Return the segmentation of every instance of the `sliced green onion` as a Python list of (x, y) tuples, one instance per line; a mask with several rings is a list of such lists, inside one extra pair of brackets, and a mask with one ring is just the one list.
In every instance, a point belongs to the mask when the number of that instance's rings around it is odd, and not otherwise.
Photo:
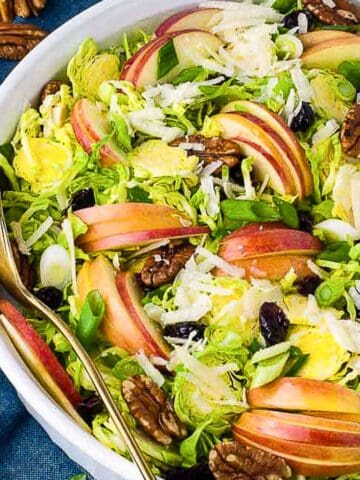
[(176, 66), (180, 63), (179, 62), (174, 43), (173, 39), (169, 39), (161, 48), (158, 55), (158, 61), (157, 78), (158, 80), (164, 77), (168, 73)]
[(81, 311), (80, 318), (76, 331), (76, 335), (79, 340), (86, 349), (91, 349), (95, 340), (96, 334), (105, 314), (105, 304), (103, 298), (98, 290), (92, 290), (87, 295)]
[(345, 289), (345, 280), (341, 278), (330, 278), (319, 285), (315, 292), (315, 296), (318, 302), (321, 307), (327, 307), (332, 305), (344, 295)]

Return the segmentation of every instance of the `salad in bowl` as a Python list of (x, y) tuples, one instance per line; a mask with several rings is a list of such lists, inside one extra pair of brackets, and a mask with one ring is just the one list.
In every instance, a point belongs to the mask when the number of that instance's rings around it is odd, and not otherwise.
[[(169, 479), (286, 479), (294, 477), (358, 479), (360, 474), (360, 108), (360, 60), (360, 10), (346, 0), (305, 0), (301, 5), (291, 0), (255, 3), (210, 1), (170, 15), (153, 31), (134, 30), (123, 35), (118, 44), (103, 49), (93, 38), (85, 39), (68, 63), (67, 76), (45, 84), (38, 104), (24, 110), (12, 141), (0, 147), (2, 202), (15, 258), (24, 285), (66, 321), (93, 359), (156, 475)], [(4, 314), (10, 332), (49, 389), (66, 411), (107, 447), (130, 459), (127, 449), (72, 348), (54, 326), (0, 298), (0, 312)]]

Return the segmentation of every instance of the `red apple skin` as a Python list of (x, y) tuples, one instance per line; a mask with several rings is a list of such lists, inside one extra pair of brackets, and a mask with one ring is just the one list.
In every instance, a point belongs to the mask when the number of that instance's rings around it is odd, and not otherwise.
[(156, 325), (147, 317), (141, 305), (141, 293), (136, 281), (134, 274), (131, 272), (120, 272), (116, 278), (116, 285), (121, 298), (129, 314), (137, 327), (143, 336), (145, 344), (147, 349), (152, 351), (154, 355), (160, 356), (166, 359), (168, 358), (169, 348), (163, 338), (161, 331), (157, 329)]
[(282, 229), (288, 229), (290, 228), (281, 222), (276, 221), (274, 222), (267, 222), (251, 223), (235, 230), (226, 236), (223, 240), (224, 241), (239, 237), (246, 236), (259, 233), (263, 231), (268, 231)]
[(251, 407), (280, 410), (287, 410), (310, 411), (345, 413), (352, 414), (360, 414), (360, 394), (352, 390), (338, 384), (317, 380), (308, 379), (299, 377), (282, 377), (264, 386), (249, 390), (247, 396), (247, 401)]
[(296, 157), (293, 153), (291, 149), (280, 136), (277, 132), (270, 127), (266, 122), (251, 114), (247, 113), (237, 112), (238, 115), (242, 116), (247, 119), (260, 126), (272, 139), (274, 144), (278, 149), (284, 153), (283, 158), (288, 159), (287, 163), (292, 174), (297, 190), (299, 193), (299, 198), (304, 198), (306, 194), (306, 188), (301, 169), (299, 165)]
[(73, 406), (77, 406), (84, 400), (77, 391), (72, 381), (52, 351), (42, 338), (19, 311), (8, 301), (4, 299), (0, 299), (0, 310), (16, 330), (17, 330), (28, 346), (34, 353), (46, 369), (52, 378)]
[(320, 421), (315, 417), (298, 414), (288, 414), (281, 412), (270, 412), (258, 413), (254, 411), (243, 413), (233, 428), (236, 430), (238, 428), (261, 435), (270, 436), (280, 439), (296, 442), (306, 443), (316, 445), (339, 447), (360, 447), (360, 426), (352, 422), (342, 422), (338, 420), (320, 419)]
[[(245, 273), (244, 278), (249, 280), (252, 278), (265, 279), (273, 281), (279, 281), (293, 268), (298, 278), (303, 278), (307, 276), (315, 276), (308, 266), (309, 257), (302, 255), (269, 255), (267, 256), (246, 259), (242, 259), (231, 262), (233, 264), (244, 269)], [(214, 272), (215, 275), (225, 275), (218, 268)]]
[(180, 31), (185, 29), (194, 28), (200, 28), (204, 30), (207, 29), (209, 22), (213, 16), (222, 10), (214, 8), (191, 8), (176, 13), (167, 19), (162, 23), (158, 27), (155, 32), (156, 36), (158, 37), (166, 33), (174, 31)]
[[(331, 477), (351, 473), (358, 473), (360, 469), (360, 462), (355, 460), (350, 459), (346, 464), (344, 460), (337, 460), (337, 458), (331, 458), (330, 460), (318, 459), (314, 459), (311, 455), (313, 451), (317, 452), (318, 446), (313, 445), (310, 456), (301, 456), (298, 451), (294, 456), (285, 451), (286, 445), (282, 446), (279, 440), (280, 445), (279, 449), (273, 448), (267, 438), (260, 438), (255, 440), (252, 435), (238, 431), (233, 433), (236, 440), (246, 445), (266, 451), (272, 454), (283, 458), (292, 469), (295, 474), (307, 476), (327, 476)], [(301, 445), (293, 441), (295, 446)], [(336, 447), (324, 447), (328, 449)], [(355, 451), (360, 449), (351, 449)]]
[(356, 414), (337, 412), (324, 412), (320, 411), (316, 412), (310, 411), (306, 411), (304, 412), (306, 415), (320, 417), (326, 419), (340, 420), (341, 421), (359, 423), (360, 426), (360, 414)]
[(101, 223), (112, 222), (126, 222), (130, 220), (134, 220), (138, 223), (139, 229), (143, 226), (150, 226), (148, 221), (152, 221), (157, 217), (163, 217), (169, 222), (170, 226), (182, 226), (183, 224), (180, 220), (189, 221), (186, 217), (173, 208), (167, 206), (148, 203), (135, 203), (129, 202), (127, 203), (113, 204), (91, 207), (79, 210), (74, 212), (85, 224), (89, 226)]
[[(99, 289), (106, 306), (104, 318), (102, 322), (101, 329), (104, 335), (112, 344), (123, 348), (132, 355), (142, 350), (148, 355), (161, 356), (166, 359), (168, 355), (168, 348), (163, 339), (157, 332), (151, 321), (143, 311), (140, 301), (140, 292), (136, 289), (136, 285), (129, 282), (124, 286), (121, 282), (118, 289), (115, 271), (109, 261), (100, 254), (96, 259), (85, 262), (78, 274), (78, 284), (80, 300), (84, 302), (87, 294), (94, 289)], [(133, 316), (135, 310), (136, 315)]]
[(181, 238), (185, 238), (193, 236), (204, 235), (210, 233), (209, 227), (184, 227), (180, 228), (174, 228), (153, 230), (139, 231), (116, 235), (103, 238), (92, 242), (85, 243), (81, 246), (86, 253), (109, 250), (114, 250), (144, 245), (158, 240), (172, 238), (172, 239)]
[[(103, 118), (98, 117), (98, 112), (94, 111), (95, 106), (89, 99), (82, 99), (77, 101), (73, 109), (71, 117), (71, 123), (76, 137), (79, 142), (87, 153), (90, 154), (92, 150), (92, 145), (102, 140), (107, 135), (110, 133), (110, 127)], [(123, 154), (120, 150), (115, 141), (111, 139), (103, 145), (100, 151), (101, 163), (103, 167), (110, 166), (119, 162), (123, 162), (124, 158)], [(97, 121), (99, 125), (96, 124)]]
[(259, 444), (263, 444), (264, 446), (285, 454), (303, 457), (314, 460), (328, 462), (342, 462), (345, 464), (360, 463), (360, 448), (356, 447), (340, 447), (326, 446), (319, 444), (304, 443), (295, 441), (290, 441), (280, 438), (275, 438), (274, 436), (261, 434), (256, 433), (247, 429), (243, 429), (236, 426), (233, 430), (235, 437), (238, 433), (243, 438), (245, 437)]
[(268, 255), (315, 255), (322, 250), (322, 245), (319, 239), (306, 232), (301, 231), (288, 228), (273, 228), (252, 233), (242, 234), (238, 237), (224, 238), (219, 251), (219, 255), (227, 261), (230, 262), (242, 259), (248, 259)]
[(240, 100), (231, 102), (222, 109), (222, 112), (230, 112), (235, 110), (235, 106), (237, 105), (256, 117), (262, 120), (279, 135), (290, 149), (297, 160), (302, 173), (305, 189), (306, 196), (312, 195), (313, 189), (313, 180), (310, 167), (304, 151), (295, 135), (282, 118), (277, 114), (273, 112), (265, 106), (259, 103), (245, 100)]

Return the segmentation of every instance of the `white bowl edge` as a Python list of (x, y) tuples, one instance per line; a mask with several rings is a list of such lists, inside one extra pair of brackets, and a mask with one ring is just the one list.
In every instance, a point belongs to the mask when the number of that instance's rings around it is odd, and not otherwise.
[[(166, 11), (176, 9), (197, 3), (193, 0), (172, 0), (170, 6), (168, 0), (104, 0), (73, 18), (51, 34), (26, 57), (11, 73), (0, 87), (0, 144), (8, 141), (14, 131), (17, 121), (23, 110), (37, 98), (42, 87), (48, 80), (55, 77), (64, 67), (83, 39), (91, 36), (101, 44), (119, 37), (119, 33), (131, 28), (134, 24), (147, 18), (152, 19)], [(47, 432), (55, 443), (60, 446), (69, 457), (83, 467), (98, 480), (140, 480), (141, 476), (133, 464), (104, 446), (91, 435), (83, 430), (54, 402), (33, 377), (19, 356), (9, 344), (4, 337), (0, 335), (0, 368), (14, 386), (25, 406)], [(0, 296), (4, 296), (4, 291), (0, 284)]]

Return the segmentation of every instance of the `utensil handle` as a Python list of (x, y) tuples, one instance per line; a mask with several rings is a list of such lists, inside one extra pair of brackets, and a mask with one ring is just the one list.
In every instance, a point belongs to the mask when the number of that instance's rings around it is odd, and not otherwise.
[(24, 297), (26, 297), (30, 306), (34, 308), (43, 316), (51, 321), (62, 335), (65, 337), (82, 363), (98, 394), (105, 406), (118, 431), (123, 438), (134, 462), (138, 467), (142, 475), (145, 480), (156, 480), (137, 443), (133, 436), (131, 431), (124, 419), (108, 389), (98, 369), (95, 364), (81, 344), (62, 319), (44, 305), (35, 297), (26, 291)]

